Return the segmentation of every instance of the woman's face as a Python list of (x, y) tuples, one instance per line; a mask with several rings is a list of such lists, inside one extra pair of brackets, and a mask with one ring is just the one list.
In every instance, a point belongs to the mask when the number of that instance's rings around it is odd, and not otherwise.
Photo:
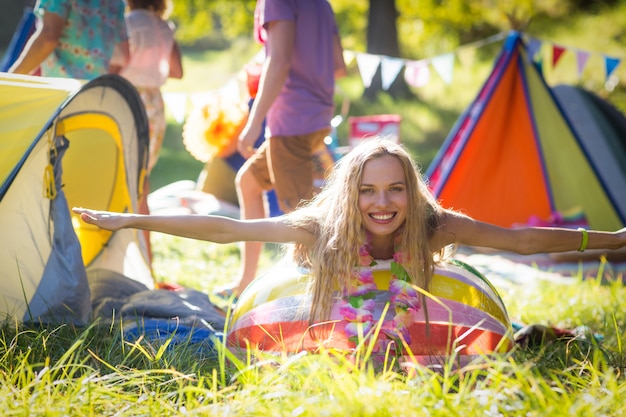
[(388, 155), (365, 162), (359, 192), (358, 204), (365, 228), (375, 237), (381, 237), (393, 235), (406, 219), (408, 199), (406, 181), (401, 164), (396, 157)]

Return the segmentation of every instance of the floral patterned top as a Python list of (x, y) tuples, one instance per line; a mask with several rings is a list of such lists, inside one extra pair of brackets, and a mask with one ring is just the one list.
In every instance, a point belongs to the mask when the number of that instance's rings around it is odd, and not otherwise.
[[(345, 332), (356, 345), (363, 339), (367, 340), (376, 335), (375, 327), (377, 322), (374, 316), (376, 305), (375, 300), (377, 289), (374, 279), (372, 268), (378, 264), (370, 254), (370, 247), (371, 236), (366, 232), (366, 243), (359, 249), (360, 266), (356, 268), (350, 287), (347, 292), (343, 294), (343, 301), (339, 310), (346, 323)], [(392, 275), (389, 286), (391, 320), (385, 319), (381, 327), (381, 338), (376, 342), (374, 351), (384, 351), (389, 343), (395, 341), (398, 347), (412, 342), (408, 329), (409, 324), (414, 321), (417, 313), (421, 308), (418, 292), (411, 283), (410, 278), (402, 263), (408, 261), (402, 252), (398, 249), (400, 245), (401, 234), (397, 233), (395, 240), (393, 260), (390, 267)]]
[(115, 45), (128, 39), (124, 19), (125, 4), (123, 0), (38, 0), (34, 12), (41, 18), (45, 12), (57, 14), (66, 20), (65, 27), (56, 49), (41, 63), (41, 72), (42, 76), (72, 78), (90, 80), (107, 72), (109, 64)]

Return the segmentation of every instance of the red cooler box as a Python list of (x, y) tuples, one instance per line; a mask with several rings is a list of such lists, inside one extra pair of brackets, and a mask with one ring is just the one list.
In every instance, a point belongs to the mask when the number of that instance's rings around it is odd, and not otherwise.
[(388, 115), (377, 115), (353, 117), (349, 118), (350, 129), (349, 142), (349, 146), (353, 147), (357, 145), (362, 141), (378, 136), (385, 137), (398, 143), (400, 142), (400, 129), (401, 115), (390, 114)]

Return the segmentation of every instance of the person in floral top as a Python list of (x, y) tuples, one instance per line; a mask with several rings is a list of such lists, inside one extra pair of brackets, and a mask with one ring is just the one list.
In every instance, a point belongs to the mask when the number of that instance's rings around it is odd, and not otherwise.
[(386, 139), (371, 139), (360, 144), (338, 161), (321, 192), (291, 213), (279, 217), (251, 220), (241, 220), (209, 215), (152, 215), (124, 214), (73, 208), (83, 221), (105, 229), (137, 228), (221, 243), (244, 241), (259, 241), (281, 243), (295, 243), (293, 254), (297, 264), (310, 270), (312, 303), (309, 319), (313, 324), (328, 320), (333, 305), (339, 303), (344, 318), (351, 325), (359, 322), (365, 332), (370, 326), (371, 307), (367, 294), (373, 291), (371, 268), (377, 261), (390, 260), (393, 277), (389, 287), (391, 307), (395, 310), (391, 320), (383, 326), (382, 332), (390, 338), (398, 337), (413, 314), (421, 308), (416, 288), (428, 289), (436, 265), (445, 259), (444, 248), (454, 244), (491, 248), (525, 254), (594, 249), (618, 249), (626, 246), (626, 227), (614, 232), (537, 227), (505, 228), (475, 220), (463, 214), (442, 208), (432, 196), (415, 163), (402, 145)]
[(121, 0), (38, 0), (34, 10), (38, 18), (37, 29), (12, 67), (9, 72), (24, 74), (34, 73), (39, 67), (42, 76), (90, 80), (109, 72), (109, 63), (115, 48), (119, 48), (119, 53), (127, 59), (129, 55), (128, 38), (124, 19), (125, 3)]

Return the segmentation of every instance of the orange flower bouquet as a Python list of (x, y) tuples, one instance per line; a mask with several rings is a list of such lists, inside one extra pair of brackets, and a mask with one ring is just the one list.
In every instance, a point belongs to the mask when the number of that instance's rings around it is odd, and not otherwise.
[(248, 114), (247, 105), (216, 95), (204, 103), (196, 106), (192, 109), (183, 127), (183, 142), (187, 150), (193, 157), (202, 162), (206, 162), (216, 157), (228, 157), (236, 151), (238, 137), (246, 122)]

